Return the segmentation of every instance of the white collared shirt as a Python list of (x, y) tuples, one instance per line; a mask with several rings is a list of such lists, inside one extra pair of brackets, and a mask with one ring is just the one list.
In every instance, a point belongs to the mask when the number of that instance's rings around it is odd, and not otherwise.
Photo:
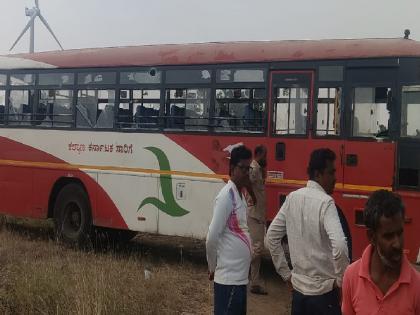
[[(270, 251), (275, 268), (284, 280), (291, 278), (294, 289), (305, 295), (320, 295), (328, 292), (333, 289), (334, 282), (341, 287), (342, 279), (345, 270), (349, 263), (347, 244), (336, 209), (334, 201), (316, 181), (308, 180), (307, 186), (289, 194), (270, 226), (267, 235), (266, 244)], [(281, 243), (282, 239), (287, 233), (289, 248), (293, 270), (289, 269)]]

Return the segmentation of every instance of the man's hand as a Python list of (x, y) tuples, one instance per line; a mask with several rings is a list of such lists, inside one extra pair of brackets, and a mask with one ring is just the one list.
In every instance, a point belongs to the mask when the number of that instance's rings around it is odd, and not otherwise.
[(257, 199), (255, 194), (253, 190), (252, 191), (252, 187), (249, 191), (249, 194), (252, 200), (254, 207), (257, 203)]
[(342, 288), (338, 286), (337, 281), (334, 281), (333, 285), (333, 289), (337, 290), (338, 295), (340, 303), (342, 302)]
[[(255, 206), (257, 202), (256, 196), (252, 188), (252, 184), (249, 178), (250, 177), (248, 177), (244, 186), (248, 194), (252, 201), (252, 205)], [(248, 204), (250, 200), (247, 200), (247, 202)], [(250, 206), (249, 203), (248, 206)]]
[(208, 277), (209, 281), (213, 281), (214, 279), (214, 272), (212, 272), (208, 271)]
[(286, 281), (289, 291), (292, 292), (293, 290), (293, 286), (291, 281), (291, 277)]

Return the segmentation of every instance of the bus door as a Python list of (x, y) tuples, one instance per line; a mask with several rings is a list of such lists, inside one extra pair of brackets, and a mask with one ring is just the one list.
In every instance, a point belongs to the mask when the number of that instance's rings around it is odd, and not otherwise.
[(347, 74), (347, 90), (346, 105), (347, 111), (348, 139), (345, 143), (344, 153), (344, 188), (366, 191), (371, 191), (381, 188), (393, 188), (395, 145), (391, 139), (392, 127), (396, 112), (392, 110), (395, 106), (397, 68), (365, 68), (363, 69), (348, 69)]
[(313, 105), (313, 97), (314, 71), (298, 70), (294, 71), (288, 70), (278, 70), (270, 72), (270, 102), (269, 119), (270, 131), (267, 176), (267, 191), (268, 195), (273, 197), (268, 198), (268, 218), (272, 219), (279, 209), (287, 194), (303, 185), (306, 185), (307, 177), (306, 170), (309, 156), (313, 148), (311, 142), (307, 140), (310, 136), (311, 119), (310, 115)]
[(420, 205), (420, 105), (420, 83), (418, 75), (418, 71), (420, 63), (416, 62), (415, 67), (411, 62), (406, 64), (400, 76), (401, 105), (400, 136), (398, 143), (397, 184), (398, 193), (402, 196), (405, 207), (405, 224), (404, 234), (406, 254), (411, 261), (420, 263), (420, 240), (419, 236), (420, 218), (419, 203)]
[(398, 188), (405, 190), (417, 191), (420, 190), (420, 82), (401, 83), (401, 118), (400, 137), (398, 143), (398, 161), (397, 184)]
[(359, 257), (367, 242), (365, 233), (360, 233), (363, 228), (363, 209), (369, 194), (377, 189), (392, 189), (395, 170), (395, 142), (391, 140), (396, 113), (395, 106), (397, 67), (378, 68), (351, 68), (347, 70), (346, 75), (345, 102), (347, 138), (344, 143), (342, 158), (342, 162), (344, 170), (343, 179), (343, 206), (352, 231), (354, 247), (353, 251), (355, 258)]

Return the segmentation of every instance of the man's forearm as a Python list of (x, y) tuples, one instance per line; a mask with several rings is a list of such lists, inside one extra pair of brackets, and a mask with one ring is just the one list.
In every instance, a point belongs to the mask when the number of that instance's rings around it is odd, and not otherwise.
[(270, 226), (267, 232), (266, 241), (266, 245), (270, 252), (272, 260), (277, 272), (285, 281), (289, 280), (291, 276), (291, 272), (289, 268), (281, 242), (282, 238), (285, 236), (286, 232), (284, 221), (280, 218), (281, 214), (279, 213), (273, 221)]

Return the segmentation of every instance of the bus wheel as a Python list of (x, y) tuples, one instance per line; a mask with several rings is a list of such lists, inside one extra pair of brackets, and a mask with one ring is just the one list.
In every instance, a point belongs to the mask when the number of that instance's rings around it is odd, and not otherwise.
[(54, 209), (54, 219), (56, 235), (58, 239), (70, 244), (77, 245), (85, 245), (90, 238), (92, 230), (92, 219), (89, 199), (86, 192), (79, 184), (71, 183), (62, 188), (57, 197)]

